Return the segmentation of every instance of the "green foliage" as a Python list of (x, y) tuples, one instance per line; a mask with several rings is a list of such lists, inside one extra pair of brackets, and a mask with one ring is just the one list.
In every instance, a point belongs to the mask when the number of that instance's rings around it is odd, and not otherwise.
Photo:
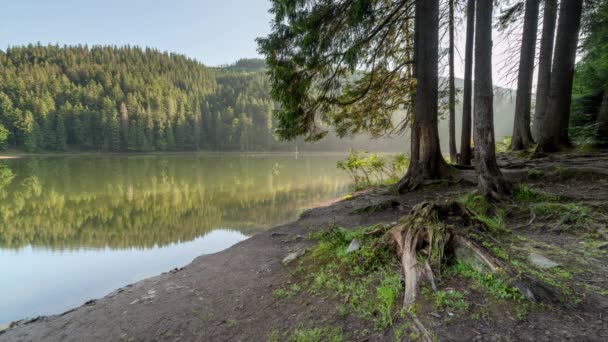
[(570, 135), (574, 143), (578, 145), (588, 145), (603, 142), (608, 138), (596, 136), (596, 119), (601, 105), (603, 93), (608, 85), (608, 1), (590, 1), (587, 5), (582, 24), (582, 57), (577, 64), (573, 85), (573, 99), (570, 120)]
[(1, 123), (0, 125), (0, 150), (6, 150), (8, 147), (8, 143), (9, 133), (10, 133)]
[(412, 49), (412, 8), (408, 0), (388, 1), (374, 1), (364, 0), (346, 1), (272, 0), (270, 12), (275, 15), (272, 21), (272, 31), (267, 37), (258, 39), (259, 51), (266, 56), (271, 82), (272, 95), (281, 105), (276, 114), (278, 123), (277, 132), (282, 139), (293, 139), (301, 135), (313, 140), (325, 137), (325, 125), (333, 125), (340, 137), (367, 131), (376, 136), (404, 127), (403, 122), (397, 123), (393, 116), (399, 109), (409, 109), (413, 101), (412, 96), (415, 82), (411, 75)]
[[(393, 317), (397, 314), (400, 307), (402, 288), (399, 266), (395, 263), (394, 252), (388, 245), (379, 243), (378, 238), (369, 237), (365, 233), (379, 227), (373, 226), (351, 231), (334, 226), (324, 233), (318, 234), (319, 244), (307, 258), (308, 267), (305, 273), (309, 274), (310, 290), (313, 294), (323, 294), (327, 293), (338, 298), (348, 298), (346, 306), (352, 312), (359, 317), (372, 321), (377, 329), (383, 329), (394, 325)], [(346, 250), (350, 242), (356, 238), (362, 248), (346, 255)]]
[(260, 60), (242, 60), (227, 69), (212, 69), (184, 56), (134, 47), (76, 46), (68, 47), (29, 45), (22, 47), (12, 47), (0, 53), (0, 122), (9, 132), (8, 143), (30, 152), (45, 151), (63, 151), (70, 147), (82, 150), (111, 151), (148, 151), (216, 149), (227, 150), (253, 150), (270, 149), (277, 146), (273, 133), (272, 113), (275, 105), (269, 94), (269, 84)]
[(464, 293), (460, 291), (454, 290), (439, 290), (432, 293), (433, 300), (433, 304), (437, 309), (442, 311), (459, 312), (463, 312), (467, 310), (469, 306), (464, 297)]
[(286, 288), (280, 288), (275, 291), (275, 295), (279, 298), (284, 298), (288, 299), (294, 296), (298, 293), (299, 293), (302, 288), (300, 284), (292, 284)]
[(485, 196), (472, 194), (473, 193), (468, 193), (459, 199), (467, 208), (477, 214), (485, 215), (491, 207), (491, 205)]
[(557, 201), (561, 198), (555, 195), (551, 195), (530, 189), (528, 185), (522, 183), (517, 185), (513, 193), (513, 196), (516, 201), (525, 203), (546, 202)]
[(465, 206), (475, 214), (475, 219), (483, 223), (493, 232), (502, 232), (505, 228), (505, 211), (493, 205), (483, 196), (469, 193), (461, 197), (460, 200)]
[(516, 287), (510, 286), (496, 273), (483, 273), (479, 270), (474, 268), (471, 265), (458, 261), (450, 267), (450, 272), (455, 275), (474, 280), (484, 288), (491, 294), (498, 299), (523, 300), (522, 296)]
[(356, 189), (361, 189), (374, 184), (393, 183), (403, 176), (409, 164), (409, 159), (403, 154), (397, 154), (391, 157), (354, 150), (351, 149), (347, 158), (337, 162), (337, 167), (346, 172), (353, 180)]
[(505, 153), (510, 151), (511, 141), (512, 137), (511, 136), (507, 136), (501, 141), (497, 141), (495, 145), (496, 151), (497, 152), (501, 153)]

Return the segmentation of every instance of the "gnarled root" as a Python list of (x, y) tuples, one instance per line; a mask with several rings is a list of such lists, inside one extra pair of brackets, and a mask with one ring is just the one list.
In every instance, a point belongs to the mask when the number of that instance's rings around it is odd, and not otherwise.
[[(429, 283), (434, 290), (436, 289), (435, 274), (439, 272), (446, 253), (453, 253), (457, 255), (466, 255), (476, 260), (478, 264), (483, 265), (491, 272), (502, 272), (513, 281), (513, 285), (528, 299), (535, 302), (544, 301), (556, 302), (557, 297), (551, 288), (529, 276), (519, 274), (507, 263), (493, 256), (490, 252), (480, 245), (467, 237), (465, 229), (472, 227), (484, 229), (483, 224), (474, 219), (474, 214), (458, 202), (453, 201), (441, 204), (425, 202), (414, 207), (409, 215), (404, 217), (401, 221), (390, 230), (390, 237), (396, 242), (405, 280), (404, 308), (406, 308), (417, 299), (420, 283)], [(458, 249), (465, 252), (461, 253), (454, 253)], [(469, 262), (472, 260), (463, 260)]]

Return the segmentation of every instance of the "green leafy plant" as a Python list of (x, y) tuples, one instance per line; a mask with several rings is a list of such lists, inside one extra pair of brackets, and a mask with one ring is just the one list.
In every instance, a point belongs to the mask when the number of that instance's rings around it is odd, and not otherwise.
[(353, 150), (351, 149), (349, 154), (346, 159), (337, 162), (337, 167), (347, 173), (353, 180), (356, 189), (361, 189), (371, 185), (378, 184), (394, 183), (404, 174), (409, 164), (409, 159), (403, 154), (399, 154), (392, 156), (388, 156), (376, 154), (371, 154), (364, 151)]

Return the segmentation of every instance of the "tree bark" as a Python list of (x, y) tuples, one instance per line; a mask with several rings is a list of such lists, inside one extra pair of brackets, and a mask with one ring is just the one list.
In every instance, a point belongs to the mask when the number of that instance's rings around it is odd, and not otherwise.
[(580, 26), (583, 0), (568, 0), (561, 3), (560, 7), (556, 42), (549, 94), (549, 101), (546, 114), (543, 119), (543, 129), (540, 135), (537, 151), (542, 152), (555, 152), (565, 147), (571, 146), (568, 134), (568, 130), (575, 60)]
[(475, 16), (475, 0), (467, 0), (467, 7), (466, 41), (465, 52), (465, 59), (463, 95), (462, 127), (461, 132), (461, 142), (460, 147), (459, 164), (466, 165), (471, 165), (471, 119), (472, 107), (471, 103), (472, 99), (472, 83), (474, 36)]
[(448, 24), (449, 36), (449, 49), (448, 53), (449, 61), (449, 82), (448, 87), (449, 97), (449, 101), (448, 105), (449, 109), (449, 146), (450, 158), (453, 163), (457, 163), (457, 152), (455, 134), (455, 87), (454, 64), (454, 0), (448, 0), (449, 14), (449, 20)]
[(599, 141), (599, 144), (604, 145), (608, 145), (608, 83), (605, 87), (604, 93), (600, 110), (598, 114), (597, 121), (597, 137)]
[(492, 199), (499, 199), (510, 192), (511, 187), (502, 174), (497, 164), (495, 150), (495, 142), (493, 122), (493, 95), (492, 72), (492, 20), (493, 0), (478, 0), (476, 10), (475, 51), (474, 122), (475, 166), (477, 170), (479, 182), (478, 184), (481, 194)]
[(417, 81), (416, 90), (416, 105), (413, 124), (412, 140), (416, 139), (412, 144), (412, 159), (407, 173), (398, 184), (399, 191), (404, 191), (415, 188), (424, 180), (449, 178), (451, 174), (451, 169), (442, 157), (439, 140), (437, 110), (438, 104), (438, 28), (439, 0), (416, 1), (415, 64)]
[(524, 24), (520, 54), (520, 58), (518, 78), (518, 86), (516, 95), (516, 99), (513, 134), (511, 145), (511, 150), (515, 151), (527, 149), (534, 143), (531, 132), (530, 125), (531, 100), (535, 53), (538, 19), (539, 4), (541, 0), (526, 0), (525, 7)]
[(543, 119), (546, 114), (551, 76), (551, 63), (552, 63), (556, 21), (557, 17), (557, 0), (545, 0), (544, 8), (542, 34), (539, 55), (538, 75), (536, 97), (536, 101), (533, 130), (533, 137), (538, 140), (543, 129)]

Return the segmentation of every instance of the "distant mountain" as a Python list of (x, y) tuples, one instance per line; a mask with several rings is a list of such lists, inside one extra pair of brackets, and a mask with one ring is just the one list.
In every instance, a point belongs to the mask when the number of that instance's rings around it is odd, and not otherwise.
[(250, 59), (244, 58), (246, 59), (241, 59), (234, 63), (226, 66), (220, 68), (227, 71), (248, 72), (258, 72), (266, 70), (266, 62), (262, 59), (252, 58), (248, 58)]

